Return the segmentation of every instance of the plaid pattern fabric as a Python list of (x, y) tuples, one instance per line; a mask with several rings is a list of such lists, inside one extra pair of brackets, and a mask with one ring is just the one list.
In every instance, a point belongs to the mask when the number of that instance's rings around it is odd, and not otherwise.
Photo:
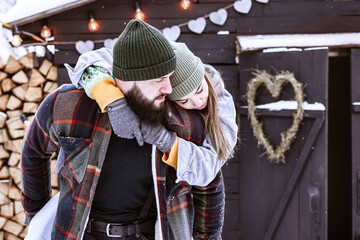
[[(51, 198), (50, 175), (50, 156), (61, 147), (65, 155), (65, 163), (60, 172), (60, 197), (52, 235), (52, 239), (82, 239), (83, 233), (87, 223), (95, 190), (101, 171), (112, 130), (107, 114), (101, 113), (96, 102), (87, 97), (84, 90), (78, 90), (72, 85), (63, 85), (44, 100), (38, 110), (24, 138), (21, 154), (22, 188), (22, 201), (26, 214), (26, 222), (29, 223), (31, 219), (45, 204)], [(160, 214), (160, 223), (162, 239), (176, 239), (174, 233), (185, 232), (191, 235), (192, 218), (193, 214), (191, 197), (188, 188), (181, 185), (180, 190), (186, 194), (177, 194), (171, 186), (176, 186), (174, 179), (171, 175), (169, 169), (161, 160), (161, 153), (156, 149), (153, 158), (154, 167), (153, 172), (157, 197), (157, 204)], [(180, 215), (168, 221), (168, 215), (173, 216), (174, 208)], [(168, 203), (170, 199), (174, 200), (169, 208)], [(179, 221), (183, 224), (175, 224)]]
[(194, 231), (193, 236), (194, 240), (207, 239), (212, 240), (221, 239), (221, 235), (223, 227), (224, 221), (225, 199), (225, 188), (221, 169), (215, 178), (208, 186), (204, 187), (193, 187), (192, 190), (193, 198), (193, 202), (195, 209), (194, 227)]
[(72, 85), (63, 85), (44, 100), (38, 110), (24, 139), (21, 155), (22, 187), (22, 202), (27, 215), (27, 224), (35, 213), (40, 210), (50, 197), (51, 193), (50, 182), (50, 157), (52, 153), (62, 147), (65, 154), (65, 164), (60, 172), (61, 176), (59, 183), (61, 191), (52, 239), (81, 239), (83, 231), (88, 219), (92, 201), (103, 163), (107, 145), (111, 134), (111, 128), (107, 114), (100, 114), (96, 102), (87, 97), (84, 91), (75, 89)]
[[(222, 228), (224, 221), (225, 193), (223, 177), (221, 170), (212, 182), (208, 186), (204, 187), (189, 186), (186, 182), (181, 182), (177, 185), (167, 187), (167, 191), (171, 192), (169, 195), (169, 202), (168, 217), (173, 234), (175, 239), (191, 239), (191, 232), (194, 239), (213, 239), (211, 240), (221, 239)], [(173, 102), (167, 101), (167, 111), (171, 113), (166, 115), (166, 121), (165, 125), (171, 130), (176, 132), (179, 137), (191, 141), (197, 145), (201, 145), (204, 139), (204, 123), (197, 110), (190, 111), (183, 109)], [(187, 229), (183, 228), (176, 232), (172, 225), (180, 225), (185, 223), (178, 222), (188, 218), (190, 221), (190, 226), (194, 226), (192, 234), (192, 229)], [(172, 172), (170, 167), (168, 167), (168, 175), (176, 180), (176, 173)], [(178, 206), (182, 204), (186, 204), (186, 211)], [(181, 214), (182, 218), (176, 218)], [(176, 198), (171, 197), (176, 195)], [(171, 181), (167, 183), (170, 185)], [(192, 193), (192, 200), (190, 192)]]

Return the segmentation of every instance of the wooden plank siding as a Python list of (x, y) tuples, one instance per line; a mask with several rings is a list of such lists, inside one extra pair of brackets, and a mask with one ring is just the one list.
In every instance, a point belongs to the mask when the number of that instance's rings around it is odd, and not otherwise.
[[(253, 135), (253, 130), (247, 115), (247, 109), (240, 108), (238, 112), (241, 116), (241, 123), (240, 136), (242, 140), (239, 153), (240, 159), (240, 196), (246, 196), (240, 198), (240, 219), (242, 239), (252, 239), (256, 240), (265, 239), (283, 240), (288, 239), (325, 239), (327, 222), (324, 209), (326, 204), (326, 191), (325, 182), (327, 170), (326, 159), (326, 144), (327, 135), (326, 131), (314, 128), (319, 120), (324, 120), (326, 112), (307, 112), (290, 150), (286, 154), (286, 164), (270, 164), (265, 154), (265, 150), (259, 146)], [(282, 70), (288, 70), (294, 74), (297, 80), (304, 84), (304, 92), (306, 96), (306, 101), (313, 102), (322, 102), (327, 110), (327, 106), (327, 50), (316, 51), (265, 53), (248, 53), (240, 56), (239, 68), (241, 81), (239, 91), (242, 96), (246, 94), (246, 84), (252, 77), (253, 69), (258, 68), (273, 74)], [(260, 110), (259, 119), (262, 123), (265, 134), (274, 146), (278, 146), (281, 140), (280, 133), (284, 132), (292, 123), (292, 111), (287, 110), (279, 111)], [(320, 212), (321, 225), (316, 234), (313, 229), (313, 215), (309, 210), (308, 204), (310, 200), (308, 193), (309, 188), (315, 187), (321, 192), (319, 205), (316, 209)], [(268, 91), (261, 87), (258, 91), (256, 104), (263, 104), (274, 101)], [(293, 89), (287, 83), (282, 90), (278, 100), (292, 99)], [(241, 99), (240, 106), (247, 106), (246, 99)], [(311, 150), (311, 157), (307, 157), (306, 151)], [(325, 121), (323, 129), (328, 129)], [(318, 143), (313, 143), (317, 135)], [(292, 182), (293, 188), (288, 184)], [(301, 176), (298, 171), (302, 171)]]
[[(223, 26), (216, 25), (206, 19), (206, 28), (202, 34), (192, 33), (187, 26), (181, 27), (181, 35), (177, 41), (186, 43), (190, 49), (206, 63), (211, 64), (222, 72), (227, 87), (232, 94), (237, 104), (243, 96), (245, 84), (239, 81), (240, 77), (236, 60), (235, 40), (237, 35), (272, 34), (313, 33), (360, 32), (360, 1), (294, 0), (271, 0), (266, 4), (253, 1), (251, 10), (247, 15), (236, 12), (234, 8), (228, 8), (228, 18)], [(133, 1), (127, 0), (120, 1), (116, 0), (101, 0), (47, 18), (48, 26), (52, 29), (56, 41), (101, 40), (117, 37), (125, 27), (126, 23), (134, 16), (134, 10)], [(145, 13), (147, 22), (160, 29), (184, 23), (210, 13), (233, 3), (235, 0), (200, 0), (187, 11), (182, 10), (179, 6), (179, 1), (173, 0), (143, 0), (139, 1), (141, 9)], [(223, 169), (226, 186), (226, 195), (227, 199), (223, 240), (247, 239), (241, 236), (240, 211), (246, 211), (246, 209), (240, 209), (239, 201), (249, 201), (245, 196), (241, 195), (241, 187), (239, 175), (244, 169), (240, 170), (240, 160), (237, 154)], [(73, 43), (68, 45), (56, 45), (57, 51), (53, 59), (58, 68), (58, 80), (60, 84), (70, 82), (63, 64), (68, 63), (74, 66), (79, 56)], [(20, 27), (23, 30), (39, 35), (43, 23), (42, 19)], [(99, 31), (91, 34), (87, 28), (90, 10), (100, 25)], [(317, 88), (307, 90), (313, 92), (307, 96), (316, 96)], [(217, 35), (218, 31), (229, 31), (229, 35)], [(103, 43), (95, 43), (95, 49), (102, 47)], [(255, 221), (258, 219), (246, 219), (247, 222)], [(289, 233), (291, 229), (280, 230)], [(292, 216), (284, 216), (290, 221)], [(245, 122), (241, 127), (248, 127)], [(310, 103), (313, 99), (307, 99)], [(246, 149), (251, 152), (254, 149)], [(260, 176), (252, 176), (256, 179)], [(259, 191), (259, 197), (263, 197)]]

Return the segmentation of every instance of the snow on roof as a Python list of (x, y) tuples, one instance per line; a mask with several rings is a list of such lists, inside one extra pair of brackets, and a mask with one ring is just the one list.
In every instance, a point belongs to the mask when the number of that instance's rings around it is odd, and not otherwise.
[(21, 25), (40, 19), (53, 15), (57, 13), (63, 12), (70, 9), (95, 1), (96, 0), (20, 0), (5, 14), (0, 14), (0, 20), (10, 25)]
[(279, 34), (281, 35), (274, 34), (264, 35), (242, 36), (237, 36), (237, 54), (240, 54), (241, 52), (258, 50), (270, 48), (297, 48), (320, 47), (343, 47), (360, 46), (360, 33), (326, 33), (324, 34)]
[[(4, 14), (0, 14), (0, 21), (4, 22), (10, 25), (21, 25), (41, 19), (71, 9), (97, 0), (27, 0), (19, 0), (8, 12)], [(26, 48), (20, 46), (20, 47), (13, 48), (9, 42), (13, 41), (11, 31), (0, 26), (0, 58), (2, 62), (6, 64), (10, 55), (17, 59), (22, 56), (30, 52), (36, 52), (37, 56), (43, 55), (45, 51), (43, 46), (30, 47)]]

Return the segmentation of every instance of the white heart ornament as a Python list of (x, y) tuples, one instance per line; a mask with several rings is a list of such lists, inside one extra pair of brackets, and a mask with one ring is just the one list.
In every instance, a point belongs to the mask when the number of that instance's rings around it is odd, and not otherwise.
[(104, 47), (108, 48), (109, 49), (113, 49), (114, 46), (117, 40), (117, 38), (113, 38), (115, 39), (106, 39), (104, 42)]
[(224, 9), (219, 9), (219, 10), (215, 12), (215, 11), (210, 13), (209, 18), (212, 23), (219, 25), (223, 25), (227, 19), (228, 13), (227, 15), (227, 11)]
[(193, 20), (189, 21), (188, 26), (189, 29), (193, 32), (200, 34), (203, 32), (206, 26), (206, 22), (204, 18), (202, 17), (200, 17), (195, 20)]
[(176, 41), (180, 35), (181, 32), (180, 27), (176, 26), (172, 26), (171, 28), (168, 27), (163, 29), (163, 33), (168, 39), (172, 41)]
[(81, 41), (76, 42), (76, 43), (75, 47), (77, 51), (81, 54), (88, 52), (94, 49), (94, 43), (90, 40), (85, 41), (87, 42)]
[(240, 1), (235, 1), (234, 6), (235, 10), (238, 12), (246, 14), (249, 13), (250, 10), (252, 5), (252, 0), (238, 0)]
[(257, 2), (264, 3), (268, 3), (270, 1), (268, 0), (256, 0)]

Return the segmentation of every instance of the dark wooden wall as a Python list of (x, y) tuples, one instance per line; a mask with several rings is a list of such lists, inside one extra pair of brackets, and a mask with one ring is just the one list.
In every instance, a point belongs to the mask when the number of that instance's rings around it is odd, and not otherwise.
[[(248, 15), (236, 12), (233, 8), (228, 9), (228, 18), (224, 26), (216, 26), (206, 18), (207, 25), (204, 32), (200, 35), (191, 32), (186, 25), (181, 28), (181, 37), (176, 41), (185, 42), (191, 50), (205, 62), (211, 64), (222, 72), (227, 87), (233, 95), (236, 103), (239, 99), (239, 75), (236, 62), (235, 40), (237, 35), (272, 34), (301, 33), (360, 32), (360, 1), (292, 0), (269, 0), (268, 4), (264, 4), (253, 1), (252, 7)], [(100, 0), (53, 16), (47, 19), (49, 27), (53, 30), (56, 41), (98, 40), (117, 37), (134, 14), (133, 0)], [(210, 13), (233, 3), (235, 0), (199, 0), (187, 12), (181, 9), (177, 0), (143, 0), (138, 2), (146, 15), (146, 21), (152, 25), (160, 29), (187, 22)], [(239, 198), (243, 197), (239, 188), (239, 158), (236, 157), (224, 167), (224, 173), (226, 185), (227, 198), (225, 227), (223, 236), (225, 240), (241, 238), (239, 222)], [(73, 44), (55, 46), (59, 50), (52, 59), (59, 67), (59, 84), (69, 81), (63, 63), (67, 63), (74, 66), (79, 56)], [(87, 27), (91, 10), (95, 18), (100, 24), (100, 30), (95, 33), (90, 33)], [(20, 27), (21, 29), (38, 34), (44, 22), (40, 20)], [(229, 35), (217, 35), (220, 30), (229, 31)], [(95, 48), (103, 47), (103, 43), (96, 43)]]

